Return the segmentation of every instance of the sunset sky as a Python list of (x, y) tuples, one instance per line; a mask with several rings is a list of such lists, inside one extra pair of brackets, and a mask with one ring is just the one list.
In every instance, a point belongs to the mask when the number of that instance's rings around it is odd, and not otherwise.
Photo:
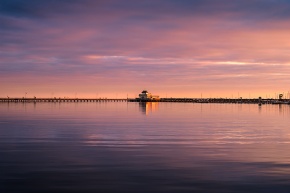
[(144, 89), (164, 97), (234, 97), (252, 98), (261, 96), (274, 98), (275, 93), (283, 93), (287, 97), (290, 90), (290, 0), (146, 0), (142, 1), (134, 0), (0, 0), (0, 97), (23, 97), (27, 92), (26, 97), (65, 97), (118, 98), (135, 97)]

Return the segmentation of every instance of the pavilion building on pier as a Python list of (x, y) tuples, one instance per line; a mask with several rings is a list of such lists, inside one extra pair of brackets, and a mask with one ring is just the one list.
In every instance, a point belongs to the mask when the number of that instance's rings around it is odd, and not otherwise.
[(139, 100), (144, 101), (156, 101), (160, 100), (159, 96), (157, 95), (153, 95), (146, 90), (144, 90), (140, 93), (142, 94), (139, 94)]

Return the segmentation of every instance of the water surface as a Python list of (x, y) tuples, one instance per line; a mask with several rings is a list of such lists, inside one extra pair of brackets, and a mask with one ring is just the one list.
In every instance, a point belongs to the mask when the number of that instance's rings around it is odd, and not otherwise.
[(203, 104), (181, 103), (144, 103), (104, 102), (86, 103), (0, 103), (0, 192), (177, 192), (230, 192), (234, 193), (247, 192), (290, 192), (290, 105), (267, 105), (259, 106), (255, 104)]

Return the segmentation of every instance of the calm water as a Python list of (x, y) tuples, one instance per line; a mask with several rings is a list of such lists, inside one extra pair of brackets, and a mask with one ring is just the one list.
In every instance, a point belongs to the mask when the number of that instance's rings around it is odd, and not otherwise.
[(230, 104), (150, 103), (144, 104), (120, 102), (110, 102), (106, 103), (9, 103), (0, 103), (0, 192), (6, 193), (23, 192), (126, 192), (151, 192), (198, 192), (211, 193), (230, 192), (234, 193), (247, 192), (290, 192), (290, 105), (266, 105)]

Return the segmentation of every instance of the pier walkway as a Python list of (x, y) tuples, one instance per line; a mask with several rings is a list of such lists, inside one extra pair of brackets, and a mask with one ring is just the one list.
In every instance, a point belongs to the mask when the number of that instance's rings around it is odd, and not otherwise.
[(129, 100), (125, 99), (106, 99), (108, 98), (100, 99), (82, 98), (0, 98), (0, 102), (126, 102)]
[(231, 103), (252, 104), (290, 104), (290, 99), (241, 99), (219, 98), (161, 98), (157, 100), (150, 100), (146, 101), (138, 99), (114, 99), (100, 98), (96, 99), (88, 98), (10, 98), (6, 97), (8, 98), (0, 98), (0, 103), (11, 102), (17, 103), (19, 102), (24, 103), (28, 103), (35, 102), (33, 103), (48, 102), (53, 102), (57, 103), (66, 102), (167, 102), (192, 103)]

